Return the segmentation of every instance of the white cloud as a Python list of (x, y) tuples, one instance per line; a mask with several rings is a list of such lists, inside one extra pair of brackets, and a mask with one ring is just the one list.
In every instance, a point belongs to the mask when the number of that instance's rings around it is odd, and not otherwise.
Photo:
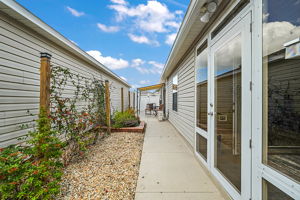
[(130, 33), (129, 35), (128, 33), (129, 38), (134, 42), (142, 44), (144, 44), (142, 43), (156, 46), (159, 46), (159, 42), (154, 40), (151, 40), (145, 36), (138, 36)]
[(179, 6), (183, 8), (187, 8), (187, 5), (180, 3), (180, 1), (170, 0), (164, 0), (172, 4)]
[(176, 38), (177, 33), (175, 33), (167, 35), (165, 42), (165, 43), (169, 45), (173, 45), (174, 42)]
[(150, 44), (150, 40), (145, 36), (139, 36), (132, 34), (128, 34), (129, 38), (133, 41), (137, 43), (141, 43)]
[[(241, 35), (238, 35), (235, 37), (229, 42), (225, 44), (220, 48), (218, 50), (215, 54), (215, 55), (218, 59), (215, 60), (215, 66), (219, 66), (216, 68), (218, 76), (220, 73), (222, 74), (228, 71), (230, 71), (237, 68), (241, 66), (241, 60), (242, 62), (241, 55), (241, 51), (242, 53), (241, 46), (241, 42), (242, 38)], [(203, 55), (200, 57), (204, 56), (207, 60), (207, 56)]]
[(125, 5), (128, 3), (124, 0), (110, 0), (111, 2), (117, 4)]
[(120, 27), (116, 26), (107, 26), (103, 24), (99, 23), (98, 22), (97, 27), (104, 32), (110, 32), (108, 33), (118, 32), (120, 29)]
[(141, 86), (137, 84), (133, 84), (131, 85), (133, 89), (140, 88)]
[[(263, 24), (263, 39), (264, 37), (263, 44), (264, 48), (263, 49), (263, 55), (266, 56), (272, 54), (281, 50), (285, 48), (284, 44), (299, 37), (300, 33), (300, 26), (296, 26), (290, 23), (291, 22), (282, 21), (280, 22), (271, 22)], [(218, 66), (218, 73), (223, 73), (234, 69), (241, 66), (242, 59), (241, 54), (242, 50), (241, 49), (241, 42), (242, 40), (241, 35), (239, 35), (226, 44), (216, 52), (216, 56), (219, 59), (215, 61), (215, 65)], [(207, 63), (207, 56), (203, 53), (203, 59), (201, 59), (203, 64), (197, 62), (197, 66), (205, 66)]]
[(129, 62), (123, 59), (114, 58), (110, 56), (103, 56), (101, 52), (96, 50), (87, 51), (87, 53), (93, 57), (98, 61), (106, 66), (110, 69), (112, 70), (116, 70), (125, 68), (129, 67)]
[(152, 81), (148, 80), (141, 80), (139, 83), (143, 85), (148, 84)]
[(179, 15), (183, 15), (185, 13), (181, 10), (177, 10), (176, 9), (175, 14)]
[(137, 70), (142, 74), (150, 74), (150, 70), (146, 68), (140, 67), (136, 67)]
[(73, 8), (72, 8), (68, 6), (67, 7), (68, 11), (74, 16), (76, 17), (80, 17), (84, 15), (86, 14), (83, 12), (78, 11)]
[(175, 27), (173, 28), (179, 29), (180, 25), (180, 23), (178, 22), (172, 21), (170, 22), (166, 22), (166, 26), (167, 25), (171, 27)]
[(164, 66), (164, 64), (156, 62), (157, 61), (149, 61), (147, 62), (141, 59), (137, 58), (137, 59), (132, 60), (131, 66), (135, 68), (137, 70), (142, 74), (161, 74), (162, 70)]
[(146, 62), (139, 58), (136, 59), (133, 59), (132, 62), (131, 66), (133, 67), (137, 67), (142, 65)]
[(125, 81), (127, 81), (127, 79), (125, 77), (121, 76), (119, 77)]
[(164, 64), (156, 62), (157, 61), (149, 61), (148, 63), (155, 67), (155, 68), (159, 69), (163, 69), (164, 68)]
[(145, 4), (140, 4), (134, 7), (130, 7), (127, 5), (118, 4), (110, 5), (109, 8), (115, 10), (117, 14), (117, 21), (121, 21), (127, 17), (131, 17), (134, 19), (134, 23), (137, 28), (142, 31), (152, 33), (156, 32), (158, 33), (169, 32), (171, 28), (177, 27), (180, 20), (176, 18), (176, 13), (171, 13), (166, 5), (154, 0), (150, 0)]
[(290, 41), (299, 37), (300, 33), (300, 26), (296, 26), (290, 23), (290, 22), (283, 21), (281, 22), (274, 22), (264, 23), (263, 26), (263, 34), (264, 38), (263, 43), (264, 47), (264, 55), (268, 55), (277, 51), (284, 48), (284, 46), (283, 46), (285, 43)]

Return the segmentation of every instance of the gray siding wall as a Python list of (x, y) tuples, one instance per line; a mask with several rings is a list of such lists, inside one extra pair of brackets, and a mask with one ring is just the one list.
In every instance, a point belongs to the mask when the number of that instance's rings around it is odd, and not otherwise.
[[(178, 130), (186, 139), (194, 147), (194, 143), (195, 111), (195, 85), (194, 64), (194, 60), (195, 60), (193, 52), (191, 52), (175, 71), (171, 75), (167, 80), (167, 109), (169, 112), (169, 120)], [(178, 76), (178, 112), (172, 110), (172, 78), (177, 74)]]
[[(121, 110), (121, 87), (124, 87), (124, 107), (127, 108), (128, 104), (126, 98), (128, 94), (128, 87), (116, 79), (102, 72), (97, 68), (81, 60), (69, 52), (65, 50), (23, 25), (15, 22), (13, 19), (4, 15), (0, 11), (0, 146), (2, 147), (18, 142), (17, 138), (26, 134), (31, 129), (21, 129), (19, 125), (31, 123), (37, 117), (39, 105), (39, 86), (40, 82), (39, 78), (40, 56), (40, 52), (46, 52), (52, 54), (51, 64), (55, 66), (60, 66), (68, 68), (74, 73), (78, 73), (86, 77), (90, 77), (94, 76), (103, 80), (109, 80), (111, 84), (111, 98), (113, 110)], [(35, 115), (29, 116), (28, 111)], [(68, 95), (68, 90), (65, 94)]]

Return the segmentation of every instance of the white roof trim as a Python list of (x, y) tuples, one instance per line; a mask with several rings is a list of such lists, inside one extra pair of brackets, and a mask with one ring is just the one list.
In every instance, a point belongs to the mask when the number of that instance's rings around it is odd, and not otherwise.
[(166, 71), (170, 66), (170, 61), (174, 56), (175, 52), (174, 52), (176, 48), (179, 48), (180, 44), (185, 37), (186, 33), (187, 35), (186, 29), (188, 25), (192, 14), (195, 8), (197, 0), (191, 0), (187, 11), (183, 21), (178, 32), (175, 40), (172, 47), (170, 52), (166, 63), (163, 69), (163, 71), (161, 77), (161, 82), (163, 78), (167, 78), (165, 76)]
[(28, 20), (36, 26), (35, 30), (36, 29), (40, 29), (44, 32), (51, 35), (52, 36), (59, 41), (55, 42), (64, 48), (65, 48), (71, 51), (77, 55), (84, 60), (96, 66), (102, 71), (113, 77), (115, 79), (121, 82), (126, 85), (126, 86), (131, 87), (128, 83), (105, 66), (81, 49), (76, 45), (61, 34), (48, 25), (25, 8), (13, 0), (0, 0), (0, 4), (1, 3), (5, 5), (23, 17), (24, 17), (24, 19)]

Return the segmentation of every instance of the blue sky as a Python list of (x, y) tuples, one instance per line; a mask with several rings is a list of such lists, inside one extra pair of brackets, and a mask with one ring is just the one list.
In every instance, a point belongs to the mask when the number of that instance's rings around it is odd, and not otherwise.
[(170, 50), (172, 44), (189, 3), (189, 0), (136, 0), (129, 1), (121, 0), (90, 0), (86, 1), (82, 0), (16, 0), (22, 5), (44, 21), (67, 38), (75, 43), (108, 67), (120, 76), (125, 78), (129, 83), (135, 87), (139, 87), (147, 85), (155, 84), (159, 81), (159, 77)]

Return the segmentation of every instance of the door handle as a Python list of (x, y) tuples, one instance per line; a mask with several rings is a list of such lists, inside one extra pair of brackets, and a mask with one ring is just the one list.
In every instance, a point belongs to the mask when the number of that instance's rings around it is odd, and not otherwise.
[(208, 112), (207, 114), (211, 116), (213, 116), (213, 112)]

